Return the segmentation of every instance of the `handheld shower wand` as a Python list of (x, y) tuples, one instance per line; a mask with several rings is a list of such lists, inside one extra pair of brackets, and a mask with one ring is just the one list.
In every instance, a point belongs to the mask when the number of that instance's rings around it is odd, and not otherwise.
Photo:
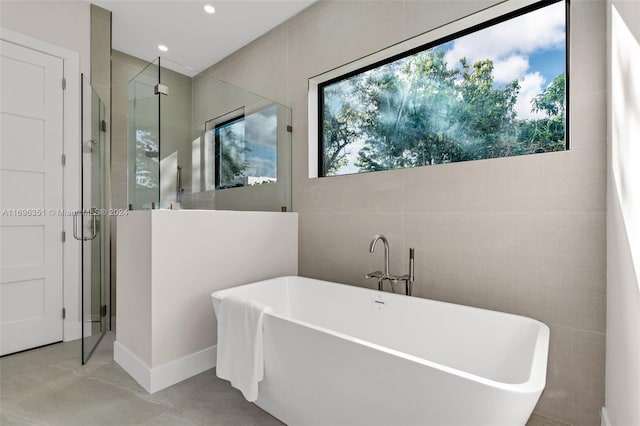
[(412, 292), (412, 289), (415, 278), (414, 265), (414, 260), (415, 250), (414, 248), (410, 248), (409, 257), (409, 271), (407, 283), (407, 295), (411, 296)]

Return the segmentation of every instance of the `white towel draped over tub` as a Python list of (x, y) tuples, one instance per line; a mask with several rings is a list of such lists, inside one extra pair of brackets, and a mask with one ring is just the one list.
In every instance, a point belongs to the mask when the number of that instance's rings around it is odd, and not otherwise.
[(217, 362), (216, 373), (218, 377), (230, 381), (232, 386), (240, 390), (247, 401), (256, 401), (258, 396), (258, 384), (263, 378), (264, 369), (262, 324), (264, 313), (273, 312), (269, 306), (234, 295), (229, 295), (222, 300), (219, 307), (218, 324)]

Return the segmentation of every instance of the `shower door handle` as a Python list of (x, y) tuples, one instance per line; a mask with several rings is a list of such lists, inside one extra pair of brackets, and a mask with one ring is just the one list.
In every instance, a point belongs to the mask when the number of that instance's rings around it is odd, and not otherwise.
[[(85, 241), (89, 241), (95, 239), (97, 235), (97, 229), (96, 220), (97, 214), (95, 213), (96, 209), (91, 209), (90, 215), (91, 217), (91, 232), (89, 236), (83, 237), (82, 234), (82, 227), (79, 236), (77, 233), (77, 228), (78, 216), (84, 217), (84, 212), (78, 210), (73, 216), (73, 237), (77, 240)], [(82, 219), (81, 221), (81, 227), (83, 226)]]

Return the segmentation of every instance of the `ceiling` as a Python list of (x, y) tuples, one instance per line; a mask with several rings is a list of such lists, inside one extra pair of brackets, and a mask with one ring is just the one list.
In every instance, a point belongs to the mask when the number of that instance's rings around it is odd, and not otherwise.
[[(187, 67), (165, 63), (167, 67), (191, 76), (219, 61), (298, 13), (317, 0), (173, 0), (169, 1), (141, 0), (91, 0), (91, 2), (112, 12), (112, 48), (151, 62), (158, 56)], [(215, 7), (215, 14), (209, 14), (203, 10), (207, 3)], [(165, 44), (169, 50), (163, 53), (158, 50), (158, 44)]]

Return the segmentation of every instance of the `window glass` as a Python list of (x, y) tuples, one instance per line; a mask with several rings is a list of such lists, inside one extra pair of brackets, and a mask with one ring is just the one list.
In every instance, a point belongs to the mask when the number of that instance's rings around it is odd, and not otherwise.
[(562, 1), (551, 4), (544, 2), (446, 38), (387, 60), (318, 85), (319, 111), (319, 171), (321, 176), (338, 175), (564, 150), (568, 148), (566, 117), (566, 4)]
[[(213, 176), (215, 189), (220, 189), (265, 184), (277, 181), (277, 108), (275, 105), (248, 115), (240, 115), (216, 124), (214, 119), (206, 123), (206, 139), (210, 151), (215, 152), (214, 156), (215, 166), (208, 165), (208, 169), (214, 170)], [(207, 182), (207, 188), (211, 183)]]

